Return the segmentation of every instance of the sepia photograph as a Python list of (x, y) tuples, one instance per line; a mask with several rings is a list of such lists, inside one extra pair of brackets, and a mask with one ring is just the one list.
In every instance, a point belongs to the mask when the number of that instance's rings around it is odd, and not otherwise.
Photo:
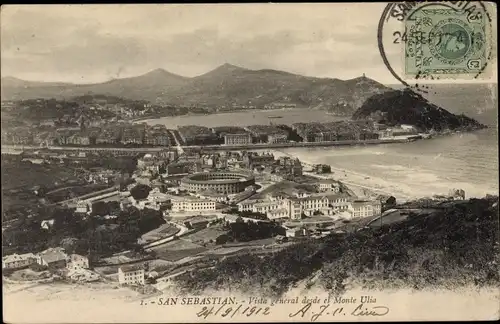
[(429, 321), (498, 320), (500, 316), (500, 225), (499, 218), (497, 10), (495, 2), (471, 1), (385, 2), (381, 3), (121, 4), (45, 5), (3, 5), (0, 10), (1, 112), (2, 300), (5, 323), (145, 323)]

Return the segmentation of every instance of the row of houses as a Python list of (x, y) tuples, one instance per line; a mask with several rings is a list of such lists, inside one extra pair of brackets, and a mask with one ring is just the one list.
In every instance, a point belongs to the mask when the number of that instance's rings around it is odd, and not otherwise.
[(245, 130), (250, 133), (255, 140), (255, 142), (268, 143), (284, 143), (288, 141), (288, 136), (289, 136), (288, 132), (274, 125), (253, 125), (245, 127)]
[(18, 144), (39, 144), (46, 143), (52, 145), (72, 145), (85, 146), (97, 144), (121, 144), (125, 145), (130, 144), (158, 146), (171, 146), (170, 134), (164, 125), (159, 125), (149, 126), (145, 124), (115, 124), (106, 126), (86, 128), (76, 127), (72, 127), (60, 128), (49, 132), (45, 131), (16, 129), (3, 133), (2, 140), (7, 143)]
[(88, 257), (76, 254), (66, 254), (63, 248), (51, 248), (37, 254), (31, 253), (6, 255), (2, 259), (2, 269), (20, 269), (34, 264), (38, 264), (41, 266), (46, 266), (50, 269), (57, 269), (66, 268), (70, 270), (83, 269), (89, 269), (89, 261)]
[(195, 125), (190, 125), (186, 126), (182, 126), (178, 128), (179, 133), (183, 141), (188, 145), (218, 144), (233, 145), (245, 145), (253, 143), (283, 143), (288, 141), (288, 132), (274, 125), (253, 125), (242, 128), (242, 127), (231, 126), (227, 127), (217, 127), (211, 128)]
[[(89, 267), (89, 261), (87, 257), (81, 255), (73, 254), (67, 255), (62, 248), (52, 248), (36, 254), (31, 253), (21, 254), (14, 254), (3, 257), (2, 264), (2, 269), (20, 269), (28, 267), (33, 264), (38, 264), (41, 266), (46, 266), (50, 269), (54, 270), (59, 269), (66, 269), (68, 272), (68, 277), (72, 279), (91, 281), (99, 277), (95, 273), (88, 271)], [(121, 285), (145, 285), (145, 270), (143, 264), (133, 264), (119, 267), (118, 272), (118, 280)]]
[(330, 141), (353, 140), (366, 140), (379, 138), (379, 134), (375, 131), (374, 126), (372, 121), (359, 120), (361, 121), (339, 121), (324, 123), (315, 122), (309, 123), (294, 123), (291, 128), (306, 142), (319, 142)]

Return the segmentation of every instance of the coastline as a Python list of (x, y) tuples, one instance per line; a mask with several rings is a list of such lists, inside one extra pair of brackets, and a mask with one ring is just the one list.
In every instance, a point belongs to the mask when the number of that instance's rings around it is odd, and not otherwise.
[[(385, 144), (406, 143), (410, 141), (405, 137), (403, 138), (388, 138), (368, 140), (355, 140), (335, 141), (313, 142), (297, 142), (275, 143), (250, 144), (246, 145), (205, 145), (201, 146), (197, 145), (182, 145), (181, 148), (188, 150), (195, 150), (199, 149), (216, 151), (227, 150), (261, 150), (266, 149), (271, 150), (281, 148), (300, 148), (323, 147), (350, 146), (360, 146)], [(11, 150), (36, 150), (45, 149), (63, 151), (67, 150), (88, 151), (135, 151), (140, 152), (144, 151), (151, 152), (156, 152), (170, 148), (176, 148), (177, 146), (138, 147), (111, 147), (89, 146), (52, 146), (42, 147), (31, 145), (17, 145), (5, 144), (0, 147), (7, 153)]]
[[(409, 160), (413, 150), (409, 147), (401, 153), (389, 153), (388, 148), (374, 149), (367, 147), (358, 151), (354, 148), (345, 150), (311, 149), (295, 149), (269, 150), (277, 156), (290, 156), (295, 157), (307, 164), (329, 164), (332, 170), (331, 174), (314, 175), (318, 177), (326, 177), (341, 181), (347, 185), (362, 191), (363, 188), (382, 194), (389, 194), (395, 197), (399, 202), (419, 199), (436, 195), (448, 195), (450, 189), (457, 188), (465, 190), (467, 198), (482, 198), (489, 194), (498, 194), (497, 189), (487, 181), (483, 183), (469, 181), (464, 178), (453, 178), (453, 168), (463, 168), (463, 163), (453, 164), (448, 159), (456, 159), (456, 157), (441, 158), (441, 152), (434, 150), (435, 144), (431, 144), (433, 140), (420, 141), (427, 155), (420, 160), (425, 161), (427, 165), (417, 160), (413, 165), (413, 159)], [(368, 159), (360, 165), (351, 164), (349, 158), (352, 154), (361, 159)], [(456, 146), (455, 141), (451, 137), (449, 141), (444, 141), (442, 145), (450, 144)], [(391, 161), (390, 157), (397, 159), (401, 158), (406, 161), (400, 164), (397, 160)], [(334, 156), (339, 153), (338, 165)], [(431, 163), (438, 163), (441, 167), (434, 167)], [(441, 173), (444, 168), (450, 173)], [(381, 158), (371, 158), (380, 154)], [(446, 140), (446, 137), (434, 140)], [(400, 146), (406, 148), (405, 143)], [(483, 162), (477, 161), (484, 166)]]
[[(398, 202), (403, 202), (420, 198), (422, 198), (419, 194), (405, 188), (400, 184), (387, 181), (381, 178), (374, 177), (354, 171), (343, 168), (336, 167), (330, 164), (332, 173), (328, 174), (320, 174), (306, 173), (309, 175), (319, 178), (323, 178), (337, 180), (347, 185), (359, 196), (367, 196), (363, 194), (365, 189), (374, 193), (379, 194), (394, 196)], [(307, 151), (302, 154), (292, 154), (302, 162), (308, 164), (318, 164), (308, 158)], [(270, 150), (276, 156), (290, 156), (293, 155), (278, 150)]]

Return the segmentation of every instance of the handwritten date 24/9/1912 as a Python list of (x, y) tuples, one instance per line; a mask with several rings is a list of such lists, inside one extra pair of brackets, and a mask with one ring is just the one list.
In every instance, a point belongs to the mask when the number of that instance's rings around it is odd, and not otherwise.
[(389, 311), (389, 307), (378, 305), (371, 305), (369, 306), (362, 303), (354, 307), (337, 307), (335, 308), (331, 307), (331, 304), (326, 304), (320, 305), (317, 309), (313, 309), (313, 303), (308, 303), (301, 307), (298, 311), (290, 313), (288, 317), (298, 317), (303, 318), (310, 315), (310, 319), (313, 323), (323, 316), (328, 316), (332, 317), (337, 316), (345, 316), (366, 317), (371, 316), (375, 317), (388, 315)]
[[(360, 317), (378, 317), (387, 315), (389, 312), (389, 307), (378, 305), (371, 305), (369, 306), (363, 303), (356, 306), (346, 306), (333, 308), (331, 304), (327, 304), (319, 305), (311, 303), (306, 303), (302, 307), (296, 311), (289, 313), (289, 318), (297, 317), (305, 320), (308, 319), (313, 323), (323, 317), (327, 319), (331, 317), (351, 316)], [(212, 316), (220, 316), (223, 318), (232, 318), (235, 316), (242, 316), (251, 317), (259, 315), (263, 316), (271, 315), (272, 307), (247, 306), (245, 307), (240, 304), (239, 306), (229, 305), (222, 305), (219, 307), (210, 307), (204, 306), (196, 315), (205, 319)]]

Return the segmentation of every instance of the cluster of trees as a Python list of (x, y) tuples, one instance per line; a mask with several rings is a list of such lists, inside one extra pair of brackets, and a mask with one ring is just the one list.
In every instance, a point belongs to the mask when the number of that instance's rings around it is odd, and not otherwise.
[(250, 211), (240, 211), (236, 210), (234, 213), (242, 217), (250, 218), (260, 220), (268, 220), (267, 215), (263, 213), (256, 212)]
[[(97, 115), (104, 119), (115, 117), (115, 114), (110, 111), (104, 110), (92, 110), (80, 100), (58, 100), (52, 98), (50, 99), (32, 99), (16, 101), (13, 107), (7, 109), (7, 112), (16, 115), (17, 119), (38, 122), (36, 121), (51, 119), (58, 125), (77, 125), (74, 120), (76, 118), (83, 113), (87, 115)], [(68, 116), (72, 118), (71, 122), (64, 118)]]
[(92, 204), (92, 215), (96, 216), (117, 215), (121, 210), (120, 203), (117, 201), (111, 201), (107, 202), (103, 201), (97, 201)]
[(87, 169), (98, 167), (101, 167), (107, 169), (120, 171), (120, 172), (131, 175), (135, 171), (137, 167), (137, 157), (131, 156), (100, 156), (97, 158), (88, 159), (83, 167)]
[(130, 190), (130, 193), (133, 198), (137, 200), (139, 200), (147, 198), (152, 188), (146, 185), (142, 184), (138, 184)]
[(263, 239), (285, 234), (285, 229), (278, 224), (273, 222), (243, 222), (240, 218), (238, 222), (233, 223), (229, 223), (225, 224), (225, 228), (228, 232), (219, 236), (216, 240), (216, 244), (224, 244), (228, 242), (246, 242), (254, 240)]
[(412, 217), (405, 221), (373, 229), (367, 229), (346, 234), (335, 234), (320, 240), (303, 242), (269, 256), (259, 257), (251, 254), (228, 259), (217, 264), (213, 269), (196, 271), (177, 278), (178, 283), (187, 291), (199, 291), (208, 288), (224, 289), (230, 287), (245, 290), (255, 287), (260, 292), (277, 295), (281, 294), (294, 284), (309, 277), (317, 270), (322, 270), (317, 283), (334, 294), (344, 293), (350, 281), (365, 288), (384, 287), (408, 287), (416, 289), (446, 285), (464, 286), (470, 284), (478, 286), (497, 286), (500, 282), (500, 251), (498, 221), (498, 197), (489, 197), (482, 199), (472, 199), (465, 203), (458, 202), (452, 206), (429, 214)]
[[(98, 204), (96, 210), (87, 218), (83, 218), (74, 214), (74, 209), (60, 208), (44, 211), (45, 219), (54, 219), (53, 224), (47, 229), (41, 227), (40, 219), (28, 218), (14, 226), (6, 229), (2, 236), (2, 243), (6, 254), (15, 253), (38, 252), (50, 247), (62, 246), (70, 253), (77, 253), (84, 254), (90, 252), (96, 255), (104, 255), (138, 247), (137, 240), (141, 235), (166, 223), (159, 211), (147, 209), (142, 210), (132, 207), (126, 210), (117, 210), (114, 202)], [(105, 215), (113, 209), (117, 217), (113, 219), (105, 219), (99, 216)]]

